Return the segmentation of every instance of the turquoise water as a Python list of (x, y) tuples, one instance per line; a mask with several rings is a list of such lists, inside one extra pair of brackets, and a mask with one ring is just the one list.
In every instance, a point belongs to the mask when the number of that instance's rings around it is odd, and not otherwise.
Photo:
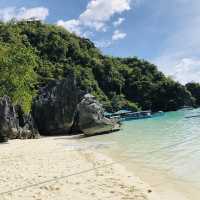
[[(185, 110), (167, 113), (163, 116), (148, 119), (123, 122), (123, 128), (120, 132), (107, 135), (92, 137), (85, 140), (88, 142), (98, 142), (98, 144), (104, 144), (104, 148), (100, 148), (99, 151), (105, 152), (112, 156), (115, 160), (128, 159), (124, 163), (129, 169), (133, 169), (137, 173), (145, 179), (147, 178), (142, 175), (147, 174), (150, 176), (159, 176), (159, 179), (152, 180), (152, 185), (166, 185), (165, 181), (169, 184), (174, 184), (177, 188), (182, 189), (187, 188), (187, 197), (190, 197), (190, 192), (194, 194), (194, 189), (199, 195), (200, 200), (200, 117), (185, 118), (189, 116), (200, 115), (200, 109), (195, 109), (193, 110)], [(190, 199), (196, 199), (191, 197)]]

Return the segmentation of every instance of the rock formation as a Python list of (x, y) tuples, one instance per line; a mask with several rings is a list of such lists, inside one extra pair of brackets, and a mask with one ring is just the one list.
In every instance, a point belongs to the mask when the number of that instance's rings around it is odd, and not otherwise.
[(11, 103), (11, 101), (9, 97), (5, 96), (0, 99), (0, 137), (2, 141), (7, 141), (8, 138), (12, 137), (17, 135), (18, 124), (17, 123), (17, 118), (15, 110)]
[(77, 123), (80, 130), (86, 135), (92, 135), (102, 133), (110, 132), (116, 130), (117, 126), (119, 128), (117, 125), (117, 122), (113, 120), (105, 118), (104, 115), (104, 110), (102, 105), (97, 101), (95, 97), (89, 94), (86, 94), (78, 105), (77, 109), (78, 119), (78, 123)]
[(73, 124), (76, 111), (77, 105), (80, 101), (81, 91), (77, 88), (75, 79), (72, 77), (68, 77), (70, 78), (64, 80), (58, 81), (53, 81), (48, 85), (40, 90), (40, 94), (34, 102), (33, 105), (33, 116), (36, 122), (39, 132), (44, 135), (51, 135), (68, 134), (71, 132), (71, 128)]
[(83, 133), (86, 135), (91, 135), (108, 132), (115, 130), (117, 122), (104, 117), (104, 111), (103, 107), (95, 98), (95, 97), (82, 91), (77, 87), (75, 78), (72, 76), (63, 80), (57, 81), (52, 81), (46, 86), (40, 89), (39, 93), (36, 99), (34, 100), (31, 114), (24, 114), (20, 106), (13, 106), (9, 97), (5, 96), (0, 99), (0, 142), (8, 141), (6, 139), (26, 139), (37, 138), (39, 134), (46, 135), (66, 135), (74, 133)]
[(23, 114), (18, 112), (20, 108), (18, 105), (18, 109), (12, 105), (12, 103), (9, 97), (7, 96), (3, 96), (5, 97), (0, 98), (0, 142), (4, 142), (8, 140), (8, 138), (11, 139), (24, 139), (37, 138), (39, 135), (32, 118), (30, 114), (27, 116)]
[(43, 88), (42, 87), (38, 96), (35, 100), (33, 104), (32, 114), (39, 130), (40, 134), (47, 135), (64, 135), (71, 134), (72, 130), (77, 133), (78, 131), (87, 134), (91, 135), (93, 134), (111, 131), (113, 130), (113, 127), (116, 123), (111, 120), (107, 119), (103, 116), (104, 111), (102, 105), (92, 96), (81, 90), (77, 87), (76, 80), (73, 76), (69, 76), (65, 79), (60, 81), (53, 81)]

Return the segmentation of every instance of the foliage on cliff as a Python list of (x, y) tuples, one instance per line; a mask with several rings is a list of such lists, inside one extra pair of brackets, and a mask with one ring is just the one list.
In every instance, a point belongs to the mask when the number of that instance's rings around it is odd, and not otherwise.
[(103, 55), (94, 45), (90, 40), (78, 37), (72, 34), (60, 27), (44, 24), (38, 21), (26, 22), (14, 22), (4, 23), (0, 23), (0, 95), (7, 94), (11, 96), (15, 103), (22, 103), (25, 110), (28, 111), (31, 107), (31, 102), (36, 90), (41, 86), (54, 79), (62, 79), (68, 74), (74, 74), (77, 78), (78, 83), (80, 87), (95, 95), (104, 105), (107, 110), (117, 110), (121, 108), (130, 108), (133, 110), (143, 109), (162, 110), (175, 110), (185, 105), (193, 105), (194, 99), (189, 91), (182, 85), (167, 77), (162, 73), (158, 71), (156, 66), (148, 62), (135, 57), (129, 58), (116, 58)]
[(186, 84), (186, 89), (187, 87), (188, 91), (190, 91), (195, 100), (195, 104), (196, 106), (200, 106), (200, 84), (198, 83), (193, 82)]
[(37, 82), (37, 75), (34, 70), (36, 66), (36, 56), (31, 48), (27, 48), (22, 45), (9, 44), (11, 45), (0, 44), (0, 96), (9, 95), (15, 103), (23, 106), (24, 111), (28, 113), (30, 110), (30, 106), (32, 102), (32, 98), (36, 95), (35, 86)]

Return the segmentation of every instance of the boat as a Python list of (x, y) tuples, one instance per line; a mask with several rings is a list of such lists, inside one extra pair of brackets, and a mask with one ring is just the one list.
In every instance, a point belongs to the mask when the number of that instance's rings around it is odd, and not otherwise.
[(121, 121), (126, 121), (133, 120), (142, 119), (151, 118), (152, 116), (151, 111), (142, 111), (138, 112), (134, 112), (128, 113), (124, 115), (121, 117)]
[(161, 111), (159, 111), (155, 113), (152, 114), (151, 110), (135, 112), (133, 112), (129, 110), (120, 110), (114, 113), (110, 113), (106, 112), (105, 111), (104, 116), (111, 119), (115, 119), (122, 122), (123, 121), (135, 120), (142, 119), (157, 117), (164, 116), (165, 114), (165, 112)]
[(120, 118), (127, 115), (128, 114), (132, 113), (132, 111), (128, 110), (120, 110), (114, 113), (106, 112), (104, 114), (105, 117), (110, 118)]
[(120, 122), (120, 116), (118, 115), (114, 115), (114, 113), (105, 112), (104, 114), (104, 118), (105, 117), (109, 119), (116, 120), (114, 121)]
[(104, 117), (109, 118), (111, 118), (113, 115), (113, 113), (108, 112), (104, 112)]
[(111, 119), (119, 119), (119, 121), (123, 121), (134, 120), (138, 119), (151, 118), (152, 116), (151, 111), (147, 111), (133, 112), (129, 110), (120, 110), (114, 113), (110, 113), (106, 112), (105, 111), (104, 116)]
[(128, 110), (120, 110), (116, 112), (115, 111), (114, 115), (120, 115), (121, 116), (126, 115), (132, 113), (132, 111)]

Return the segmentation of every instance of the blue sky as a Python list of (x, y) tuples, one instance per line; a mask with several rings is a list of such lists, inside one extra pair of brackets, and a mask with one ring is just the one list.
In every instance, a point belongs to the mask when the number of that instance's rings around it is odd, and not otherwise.
[(0, 20), (7, 21), (14, 17), (18, 20), (34, 17), (38, 18), (47, 22), (57, 24), (64, 27), (70, 31), (82, 36), (90, 38), (102, 51), (105, 54), (116, 56), (135, 56), (146, 59), (156, 64), (161, 71), (170, 76), (183, 83), (191, 81), (200, 81), (200, 0), (156, 0), (152, 1), (146, 0), (56, 0), (14, 0), (10, 1), (6, 0), (0, 0)]

